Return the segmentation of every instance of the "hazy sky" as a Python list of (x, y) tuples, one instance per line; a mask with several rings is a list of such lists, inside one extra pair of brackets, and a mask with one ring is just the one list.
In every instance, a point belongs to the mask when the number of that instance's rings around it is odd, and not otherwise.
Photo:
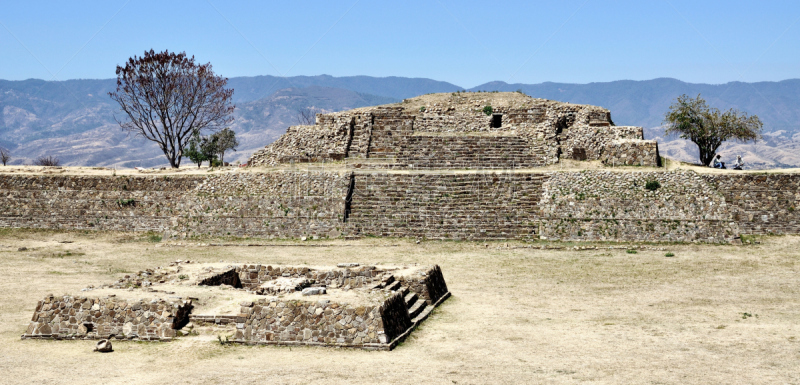
[(399, 1), (168, 1), (1, 1), (0, 10), (0, 80), (38, 79), (113, 78), (116, 65), (149, 49), (187, 52), (201, 62), (211, 62), (216, 72), (227, 77), (263, 75), (354, 75), (427, 77), (469, 87), (495, 80), (517, 83), (561, 82), (582, 83), (627, 79), (640, 80), (665, 77), (700, 83), (723, 83), (731, 81), (773, 81), (800, 77), (800, 1), (642, 1), (457, 1), (453, 0)]

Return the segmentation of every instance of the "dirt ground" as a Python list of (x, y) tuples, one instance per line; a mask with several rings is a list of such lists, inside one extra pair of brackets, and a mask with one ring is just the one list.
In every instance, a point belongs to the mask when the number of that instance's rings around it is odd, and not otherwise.
[[(43, 231), (2, 229), (0, 239), (0, 383), (160, 384), (317, 383), (334, 384), (365, 383), (432, 384), (535, 383), (697, 384), (718, 383), (767, 384), (800, 384), (800, 237), (762, 237), (759, 244), (744, 246), (692, 245), (647, 245), (658, 250), (606, 249), (610, 244), (580, 244), (592, 249), (575, 251), (569, 243), (546, 243), (464, 242), (421, 242), (392, 239), (365, 239), (357, 241), (270, 242), (258, 240), (201, 240), (190, 243), (156, 242), (159, 238), (140, 234)], [(111, 282), (127, 273), (166, 264), (177, 259), (211, 262), (329, 265), (340, 262), (440, 264), (452, 295), (401, 346), (390, 352), (321, 348), (224, 346), (207, 336), (182, 337), (169, 343), (114, 342), (114, 353), (92, 353), (95, 342), (20, 340), (38, 300), (49, 294), (79, 293), (85, 286)], [(264, 244), (260, 246), (208, 246), (214, 242)], [(542, 245), (567, 249), (542, 250)]]

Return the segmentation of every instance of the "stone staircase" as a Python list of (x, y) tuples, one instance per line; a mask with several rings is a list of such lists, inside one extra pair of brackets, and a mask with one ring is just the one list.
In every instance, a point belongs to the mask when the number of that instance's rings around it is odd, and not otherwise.
[(491, 174), (438, 175), (428, 174), (405, 175), (365, 174), (356, 175), (353, 196), (348, 218), (348, 222), (353, 234), (399, 237), (416, 237), (462, 239), (521, 239), (535, 237), (538, 232), (539, 208), (543, 183), (548, 177), (543, 174), (519, 174), (497, 175)]
[(529, 143), (524, 137), (507, 135), (503, 136), (435, 135), (414, 135), (404, 138), (399, 150), (395, 155), (398, 163), (414, 169), (512, 169), (541, 167), (546, 165), (545, 150), (543, 143)]
[(427, 318), (433, 309), (433, 306), (429, 304), (418, 296), (418, 294), (409, 290), (408, 287), (402, 286), (400, 282), (394, 279), (394, 276), (390, 275), (379, 284), (374, 287), (377, 289), (383, 289), (392, 292), (401, 294), (404, 298), (412, 324), (419, 322)]

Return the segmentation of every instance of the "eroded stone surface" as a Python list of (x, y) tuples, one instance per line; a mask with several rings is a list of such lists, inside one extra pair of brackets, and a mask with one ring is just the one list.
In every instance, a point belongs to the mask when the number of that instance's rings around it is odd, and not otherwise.
[[(79, 339), (101, 339), (168, 340), (177, 336), (190, 335), (197, 325), (211, 324), (220, 327), (232, 327), (233, 342), (252, 344), (288, 344), (327, 345), (373, 349), (390, 349), (430, 313), (434, 306), (450, 295), (438, 266), (357, 266), (350, 268), (325, 268), (301, 266), (280, 266), (245, 264), (201, 264), (177, 261), (165, 267), (158, 267), (127, 275), (113, 283), (87, 289), (86, 297), (49, 296), (39, 303), (24, 338)], [(234, 276), (239, 288), (229, 284)], [(190, 331), (180, 330), (191, 322)]]
[(631, 165), (656, 165), (658, 161), (657, 143), (651, 141), (643, 145), (643, 131), (641, 127), (614, 126), (608, 110), (597, 106), (573, 104), (535, 98), (519, 93), (454, 93), (426, 95), (405, 100), (400, 103), (327, 114), (318, 114), (315, 126), (290, 126), (284, 136), (251, 156), (248, 164), (274, 166), (282, 163), (334, 161), (345, 159), (384, 159), (389, 163), (356, 162), (356, 168), (469, 169), (506, 169), (539, 167), (556, 163), (563, 157), (584, 160), (609, 160), (608, 164)]

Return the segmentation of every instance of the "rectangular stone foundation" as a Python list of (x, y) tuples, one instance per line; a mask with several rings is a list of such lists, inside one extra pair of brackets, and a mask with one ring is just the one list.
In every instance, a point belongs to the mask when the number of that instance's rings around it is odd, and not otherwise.
[[(192, 264), (188, 261), (176, 261), (165, 268), (147, 269), (95, 289), (90, 287), (86, 296), (48, 296), (38, 303), (23, 339), (123, 339), (147, 341), (167, 341), (193, 332), (178, 331), (190, 321), (200, 326), (211, 325), (213, 329), (235, 328), (230, 342), (245, 344), (298, 345), (358, 348), (372, 350), (391, 350), (422, 322), (443, 301), (450, 296), (439, 265), (393, 267), (344, 264), (342, 268), (323, 269), (319, 268), (254, 265)], [(211, 314), (203, 309), (213, 309)], [(197, 309), (199, 314), (189, 314)]]

